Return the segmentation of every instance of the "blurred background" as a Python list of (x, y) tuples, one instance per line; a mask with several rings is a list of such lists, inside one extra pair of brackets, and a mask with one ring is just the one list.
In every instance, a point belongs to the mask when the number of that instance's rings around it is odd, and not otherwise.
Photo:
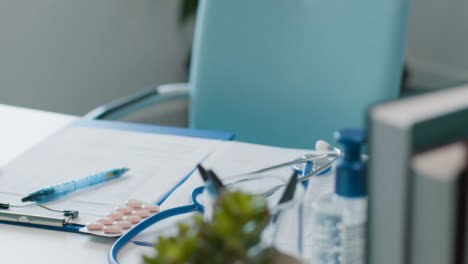
[[(135, 93), (150, 85), (187, 81), (188, 76), (188, 66), (193, 33), (193, 14), (197, 2), (193, 0), (45, 0), (0, 0), (0, 103), (40, 109), (76, 115), (82, 115), (95, 107), (121, 97)], [(464, 50), (468, 45), (468, 1), (458, 0), (412, 0), (406, 53), (405, 78), (402, 86), (403, 90), (417, 90), (441, 87), (468, 79), (468, 53)]]
[(405, 85), (407, 89), (418, 89), (442, 87), (455, 83), (463, 82), (468, 79), (468, 53), (465, 51), (468, 46), (468, 16), (466, 16), (468, 9), (468, 1), (462, 0), (411, 0), (411, 5), (406, 53), (406, 68), (408, 71), (408, 79)]
[(187, 80), (187, 60), (190, 50), (193, 32), (193, 23), (182, 23), (180, 18), (182, 1), (177, 0), (0, 0), (0, 103), (41, 109), (77, 115), (81, 115), (95, 107), (120, 97), (135, 93), (150, 85)]

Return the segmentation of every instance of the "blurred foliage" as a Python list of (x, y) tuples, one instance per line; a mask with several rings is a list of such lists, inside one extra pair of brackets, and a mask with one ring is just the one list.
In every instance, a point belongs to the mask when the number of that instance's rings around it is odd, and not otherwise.
[[(154, 257), (143, 257), (146, 264), (177, 264), (190, 263), (194, 264), (205, 263), (217, 264), (226, 263), (243, 263), (247, 264), (270, 263), (275, 251), (270, 248), (255, 247), (260, 244), (262, 232), (269, 222), (270, 217), (265, 198), (259, 195), (246, 194), (238, 191), (230, 192), (224, 191), (214, 204), (214, 210), (212, 222), (205, 222), (200, 214), (194, 215), (194, 224), (190, 226), (182, 223), (178, 224), (179, 231), (176, 237), (159, 237), (159, 242), (155, 245), (156, 253)], [(250, 258), (248, 253), (251, 248), (260, 249), (254, 258)]]
[(180, 21), (183, 25), (184, 24), (191, 18), (195, 16), (197, 10), (198, 4), (198, 0), (183, 0), (182, 3), (180, 13)]

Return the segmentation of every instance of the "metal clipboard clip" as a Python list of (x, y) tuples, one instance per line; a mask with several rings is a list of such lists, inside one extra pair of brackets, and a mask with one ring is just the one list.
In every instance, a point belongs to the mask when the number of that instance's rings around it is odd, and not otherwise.
[(60, 217), (55, 217), (43, 216), (28, 214), (13, 212), (8, 212), (0, 211), (0, 220), (5, 221), (30, 224), (44, 225), (49, 226), (62, 227), (69, 222), (72, 218), (72, 216)]

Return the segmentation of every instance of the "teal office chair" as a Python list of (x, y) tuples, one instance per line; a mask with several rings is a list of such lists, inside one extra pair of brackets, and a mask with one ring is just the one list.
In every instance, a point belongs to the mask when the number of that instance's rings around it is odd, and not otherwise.
[(117, 119), (130, 112), (142, 109), (155, 103), (182, 97), (189, 97), (189, 125), (194, 128), (220, 130), (236, 132), (237, 140), (278, 146), (312, 148), (317, 139), (324, 139), (333, 142), (333, 132), (339, 128), (364, 126), (366, 109), (372, 103), (397, 98), (402, 68), (409, 0), (374, 1), (370, 0), (340, 1), (294, 0), (201, 0), (197, 17), (189, 84), (154, 88), (132, 97), (121, 99), (93, 110), (85, 117), (97, 119)]

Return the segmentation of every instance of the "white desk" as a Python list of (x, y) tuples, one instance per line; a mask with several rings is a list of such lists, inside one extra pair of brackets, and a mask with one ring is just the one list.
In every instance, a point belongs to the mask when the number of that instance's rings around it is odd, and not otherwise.
[[(4, 224), (0, 224), (0, 263), (37, 263), (60, 264), (65, 263), (70, 264), (77, 263), (107, 263), (107, 253), (114, 240), (94, 237), (86, 235), (30, 228)], [(64, 115), (15, 107), (0, 105), (0, 167), (4, 164), (75, 119), (73, 116)], [(121, 263), (141, 263), (142, 254), (151, 254), (152, 248), (129, 244), (122, 251), (119, 259)]]
[[(16, 226), (4, 224), (0, 224), (0, 263), (46, 263), (50, 264), (61, 263), (73, 264), (84, 263), (107, 263), (107, 254), (112, 244), (116, 240), (86, 235)], [(21, 153), (68, 124), (77, 117), (9, 106), (0, 105), (0, 177), (1, 175), (1, 166), (10, 161)], [(152, 247), (138, 246), (130, 242), (121, 252), (119, 256), (120, 263), (141, 263), (142, 255), (151, 255), (153, 251)], [(310, 179), (309, 188), (315, 192), (306, 192), (306, 207), (316, 198), (319, 190), (332, 185), (330, 177), (319, 177)]]

